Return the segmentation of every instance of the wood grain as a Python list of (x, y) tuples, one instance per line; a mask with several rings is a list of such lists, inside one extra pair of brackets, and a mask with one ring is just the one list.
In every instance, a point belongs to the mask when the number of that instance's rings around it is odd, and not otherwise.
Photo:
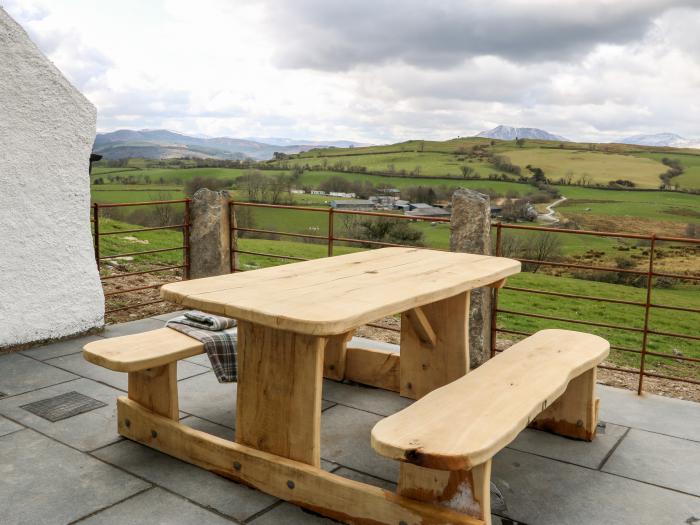
[(237, 389), (236, 442), (268, 452), (316, 466), (320, 466), (320, 422), (323, 366), (323, 353), (327, 339), (270, 328), (239, 320), (238, 329), (238, 366), (239, 376)]
[(84, 347), (83, 356), (87, 361), (112, 370), (123, 372), (132, 372), (160, 366), (203, 353), (205, 348), (202, 343), (184, 334), (170, 328), (162, 328), (146, 332), (104, 339), (88, 343)]
[(609, 342), (597, 336), (573, 331), (553, 329), (540, 331), (506, 350), (462, 378), (432, 392), (405, 409), (377, 423), (372, 431), (372, 446), (379, 453), (387, 457), (431, 468), (446, 470), (467, 470), (488, 460), (509, 443), (543, 410), (563, 394), (571, 380), (583, 374), (601, 362), (609, 353)]
[(287, 459), (211, 435), (160, 416), (121, 396), (118, 401), (119, 433), (123, 436), (182, 460), (253, 487), (271, 495), (336, 520), (352, 525), (395, 525), (402, 523), (409, 525), (485, 525), (482, 521), (443, 507), (403, 497), (377, 487), (338, 476), (304, 463)]
[(396, 392), (399, 392), (399, 376), (400, 358), (399, 354), (380, 349), (357, 347), (347, 347), (345, 378), (354, 382)]
[(129, 372), (128, 377), (128, 394), (130, 399), (160, 415), (177, 421), (179, 417), (177, 379), (177, 363), (173, 362), (165, 365), (135, 372)]
[(284, 330), (322, 336), (342, 334), (368, 322), (451, 297), (477, 287), (485, 286), (519, 272), (521, 263), (507, 258), (410, 248), (385, 248), (345, 255), (202, 279), (167, 284), (160, 288), (164, 299), (190, 307)]
[(328, 337), (325, 348), (324, 355), (324, 377), (334, 380), (339, 381), (343, 380), (345, 376), (347, 349), (347, 342), (353, 337), (354, 330), (346, 333)]
[[(400, 394), (411, 399), (419, 399), (432, 391), (460, 378), (469, 371), (469, 345), (468, 332), (469, 292), (463, 292), (457, 295), (422, 307), (420, 316), (410, 311), (402, 315), (401, 329), (400, 364), (401, 375)], [(435, 344), (425, 342), (420, 329), (416, 331), (416, 325), (410, 320), (422, 316), (435, 332)]]
[(487, 525), (491, 525), (490, 488), (491, 460), (479, 465), (468, 471), (463, 470), (453, 471), (438, 470), (422, 467), (408, 463), (401, 463), (397, 493), (405, 497), (438, 504), (480, 519)]

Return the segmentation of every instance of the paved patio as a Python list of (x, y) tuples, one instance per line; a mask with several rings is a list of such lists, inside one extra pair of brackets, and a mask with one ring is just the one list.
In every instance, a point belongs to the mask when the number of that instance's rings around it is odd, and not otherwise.
[[(333, 523), (286, 503), (119, 437), (116, 432), (115, 398), (126, 391), (127, 375), (101, 369), (81, 359), (81, 345), (100, 336), (91, 336), (0, 356), (0, 524), (62, 524), (76, 522), (88, 524), (193, 523), (312, 524)], [(600, 385), (602, 423), (597, 441), (587, 444), (527, 429), (493, 460), (494, 524), (700, 524), (700, 404), (648, 395), (639, 398), (634, 393)], [(338, 474), (392, 489), (399, 465), (373, 453), (368, 436), (376, 421), (406, 406), (408, 401), (386, 391), (325, 381), (321, 442), (323, 467)], [(182, 422), (231, 440), (234, 433), (236, 386), (217, 384), (204, 355), (181, 362), (178, 368)], [(91, 399), (71, 397), (75, 403), (87, 402), (83, 413), (69, 417), (54, 410), (37, 415), (47, 404), (29, 405), (75, 391)], [(111, 337), (162, 327), (167, 315), (107, 327), (101, 337)]]

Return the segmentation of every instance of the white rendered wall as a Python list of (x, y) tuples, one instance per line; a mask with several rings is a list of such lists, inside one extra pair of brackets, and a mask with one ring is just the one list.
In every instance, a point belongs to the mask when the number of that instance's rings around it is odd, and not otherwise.
[(89, 158), (95, 134), (96, 112), (94, 106), (67, 81), (30, 40), (24, 30), (0, 8), (0, 349), (73, 335), (104, 324), (104, 298), (94, 257), (90, 231)]

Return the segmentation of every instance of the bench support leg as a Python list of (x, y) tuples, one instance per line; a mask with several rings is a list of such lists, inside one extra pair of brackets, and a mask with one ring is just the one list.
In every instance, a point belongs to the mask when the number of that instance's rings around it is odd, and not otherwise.
[(318, 467), (320, 466), (320, 421), (324, 349), (326, 345), (326, 338), (293, 333), (263, 326), (245, 321), (238, 321), (238, 362), (239, 378), (237, 387), (236, 442), (263, 451)]
[(325, 346), (324, 359), (324, 377), (341, 382), (345, 377), (347, 348), (347, 343), (352, 337), (355, 330), (342, 334), (329, 337)]
[(179, 417), (177, 382), (177, 361), (165, 365), (136, 372), (129, 372), (128, 377), (128, 397), (142, 406), (160, 415), (177, 421)]
[(127, 398), (120, 397), (117, 402), (120, 431), (127, 438), (218, 474), (242, 483), (317, 513), (348, 524), (397, 525), (402, 522), (408, 525), (433, 524), (484, 525), (482, 521), (442, 506), (403, 497), (381, 488), (338, 476), (304, 463), (288, 459), (211, 435), (155, 414)]
[(408, 463), (401, 463), (399, 481), (397, 492), (400, 496), (413, 499), (437, 504), (482, 520), (487, 525), (491, 525), (490, 498), (490, 488), (491, 460), (469, 470), (451, 471), (436, 470), (422, 467)]
[(595, 438), (598, 415), (598, 400), (595, 395), (596, 375), (595, 367), (570, 381), (565, 392), (555, 401), (541, 412), (530, 425), (533, 428), (572, 438), (591, 441)]
[[(400, 395), (413, 399), (418, 399), (438, 388), (443, 386), (465, 375), (469, 370), (469, 292), (464, 292), (453, 297), (423, 306), (416, 312), (409, 312), (402, 314), (401, 325), (400, 369)], [(421, 326), (432, 328), (432, 337), (415, 328), (416, 322)]]

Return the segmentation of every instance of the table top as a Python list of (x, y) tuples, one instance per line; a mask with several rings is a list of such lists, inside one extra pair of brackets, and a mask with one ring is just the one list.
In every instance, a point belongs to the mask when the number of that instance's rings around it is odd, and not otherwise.
[(163, 299), (188, 307), (285, 330), (314, 335), (334, 335), (344, 333), (367, 323), (420, 306), (451, 297), (463, 292), (499, 281), (520, 271), (520, 262), (511, 259), (474, 254), (446, 252), (416, 248), (399, 248), (391, 247), (225, 275), (167, 284), (160, 289)]

